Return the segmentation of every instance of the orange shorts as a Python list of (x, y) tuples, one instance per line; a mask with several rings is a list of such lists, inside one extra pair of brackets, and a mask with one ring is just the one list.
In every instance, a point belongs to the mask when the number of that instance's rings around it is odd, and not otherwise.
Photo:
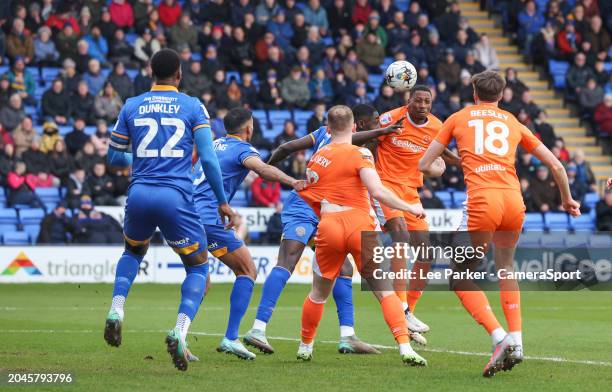
[[(406, 223), (408, 230), (415, 231), (428, 231), (429, 229), (427, 221), (423, 218), (419, 218), (409, 213), (391, 208), (373, 199), (373, 205), (378, 217), (379, 221), (383, 223), (394, 218), (403, 217)], [(410, 204), (420, 203), (420, 199), (417, 188), (410, 186), (382, 180), (384, 186), (392, 191), (402, 200)]]
[(349, 252), (352, 256), (359, 271), (361, 268), (361, 258), (362, 236), (362, 231), (374, 231), (376, 228), (375, 218), (361, 211), (353, 209), (345, 211), (323, 214), (318, 225), (315, 241), (316, 249), (315, 248), (316, 263), (313, 267), (314, 272), (327, 279), (333, 279), (338, 278), (346, 257)]
[(493, 242), (500, 246), (509, 247), (514, 246), (518, 240), (522, 227), (525, 216), (525, 207), (521, 192), (517, 190), (507, 189), (478, 189), (468, 193), (467, 201), (463, 215), (463, 219), (460, 230), (466, 230), (472, 232), (479, 232), (493, 234)]

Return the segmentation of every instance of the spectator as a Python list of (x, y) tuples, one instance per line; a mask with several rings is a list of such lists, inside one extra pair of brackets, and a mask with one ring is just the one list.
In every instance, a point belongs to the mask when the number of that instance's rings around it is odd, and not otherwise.
[(521, 178), (520, 183), (522, 195), (526, 210), (526, 212), (539, 212), (536, 207), (533, 199), (532, 192), (530, 186), (529, 180), (525, 178)]
[[(560, 55), (567, 60), (571, 60), (578, 51), (582, 42), (582, 37), (579, 31), (576, 30), (575, 25), (573, 21), (568, 21), (563, 29), (557, 34), (556, 43)], [(541, 50), (541, 48), (534, 48), (534, 53), (536, 49), (537, 50)]]
[(344, 104), (347, 100), (354, 90), (354, 85), (351, 79), (348, 79), (345, 75), (343, 70), (339, 70), (336, 74), (332, 84), (335, 96), (334, 99), (334, 104)]
[(11, 133), (3, 127), (3, 126), (0, 122), (0, 149), (3, 149), (4, 146), (8, 144), (14, 145), (14, 142)]
[(149, 64), (145, 66), (141, 66), (141, 67), (134, 81), (134, 85), (135, 95), (139, 95), (150, 90), (151, 86), (153, 85), (152, 70)]
[(580, 93), (581, 89), (585, 87), (589, 78), (593, 78), (594, 76), (593, 72), (586, 64), (586, 57), (584, 53), (580, 52), (575, 57), (574, 63), (569, 69), (566, 76), (566, 81), (569, 94), (570, 92), (570, 97), (576, 97)]
[(13, 61), (18, 58), (22, 58), (27, 65), (34, 59), (34, 46), (33, 39), (29, 31), (25, 30), (25, 24), (23, 20), (15, 17), (12, 24), (12, 29), (6, 39), (6, 54), (12, 62)]
[(499, 108), (507, 111), (513, 114), (513, 115), (517, 116), (521, 108), (521, 104), (515, 99), (513, 90), (509, 87), (505, 87), (502, 95), (502, 99), (499, 103)]
[(556, 136), (553, 128), (547, 121), (547, 113), (542, 109), (535, 120), (535, 127), (536, 135), (542, 142), (547, 148), (551, 149), (554, 145), (556, 141)]
[(365, 82), (361, 81), (357, 81), (355, 84), (355, 88), (353, 94), (349, 96), (347, 102), (348, 106), (353, 107), (359, 104), (367, 104), (372, 105), (367, 95), (367, 87)]
[(593, 191), (597, 192), (596, 184), (596, 180), (593, 172), (589, 163), (585, 160), (584, 151), (579, 149), (574, 152), (573, 161), (576, 166), (576, 176), (577, 180), (582, 182), (589, 186)]
[(455, 59), (454, 51), (451, 49), (447, 49), (446, 54), (444, 61), (439, 62), (436, 68), (436, 77), (438, 81), (444, 81), (449, 87), (453, 91), (457, 89), (460, 83), (460, 79), (461, 67)]
[(274, 140), (274, 145), (279, 146), (284, 143), (299, 139), (296, 135), (296, 126), (293, 121), (289, 119), (285, 121), (282, 133), (277, 136)]
[(606, 84), (610, 79), (610, 73), (605, 69), (606, 65), (607, 64), (602, 61), (598, 60), (599, 61), (596, 61), (594, 69), (595, 79), (598, 85), (603, 86), (607, 85)]
[(88, 45), (88, 55), (92, 58), (96, 59), (102, 63), (106, 63), (106, 58), (109, 52), (109, 48), (108, 43), (106, 39), (102, 34), (100, 27), (95, 24), (91, 29), (91, 33), (83, 38)]
[(266, 207), (275, 208), (280, 202), (281, 188), (279, 182), (271, 182), (264, 180), (258, 176), (253, 182), (251, 187), (252, 197), (252, 202), (254, 206), (261, 207)]
[(470, 50), (472, 45), (468, 41), (468, 36), (466, 31), (462, 30), (458, 30), (455, 42), (452, 47), (457, 61), (461, 64), (465, 64), (465, 59), (469, 50)]
[(564, 139), (560, 137), (558, 137), (555, 142), (555, 147), (559, 149), (559, 157), (558, 157), (561, 162), (565, 164), (569, 162), (570, 160), (570, 155), (565, 145)]
[(571, 163), (567, 165), (566, 171), (568, 177), (568, 181), (571, 193), (573, 199), (577, 201), (581, 204), (581, 212), (585, 213), (589, 213), (589, 208), (584, 204), (584, 200), (585, 196), (588, 191), (588, 186), (584, 183), (576, 179), (577, 170), (575, 164)]
[(58, 35), (56, 35), (55, 42), (58, 51), (62, 60), (69, 58), (73, 58), (74, 59), (77, 55), (77, 48), (78, 36), (71, 24), (66, 24)]
[(351, 15), (349, 7), (347, 5), (345, 0), (334, 0), (332, 5), (327, 8), (327, 12), (328, 20), (331, 32), (334, 37), (338, 37), (349, 32), (353, 28), (351, 20)]
[(595, 111), (594, 117), (594, 121), (597, 126), (598, 131), (606, 134), (612, 136), (612, 94), (606, 94), (604, 97), (603, 102), (598, 105)]
[(319, 128), (325, 125), (326, 121), (325, 114), (326, 110), (326, 106), (324, 102), (317, 102), (314, 106), (314, 110), (312, 115), (307, 122), (306, 127), (308, 132), (310, 133), (315, 131)]
[(5, 187), (9, 186), (7, 181), (9, 173), (11, 172), (15, 163), (16, 159), (14, 152), (14, 145), (10, 144), (5, 144), (0, 152), (0, 186)]
[(535, 207), (538, 211), (543, 213), (560, 210), (560, 199), (558, 189), (556, 183), (549, 175), (549, 171), (547, 167), (542, 165), (537, 168), (535, 177), (530, 182), (530, 186), (532, 190), (532, 196)]
[(408, 10), (406, 14), (406, 24), (411, 28), (413, 28), (417, 26), (418, 17), (422, 14), (422, 10), (420, 5), (418, 1), (411, 1)]
[(183, 13), (180, 18), (178, 23), (174, 24), (170, 29), (169, 37), (172, 47), (176, 49), (187, 44), (192, 52), (200, 52), (200, 48), (198, 44), (198, 34), (196, 29), (192, 22), (188, 13)]
[(73, 130), (67, 134), (66, 133), (65, 140), (66, 144), (69, 154), (73, 156), (84, 147), (84, 145), (91, 139), (85, 132), (85, 121), (81, 118), (76, 118), (73, 126)]
[(134, 88), (131, 78), (126, 74), (125, 65), (121, 62), (117, 62), (114, 66), (112, 73), (108, 77), (108, 82), (110, 82), (114, 89), (120, 97), (123, 102), (134, 95)]
[(43, 133), (40, 144), (40, 149), (44, 154), (50, 153), (53, 149), (57, 141), (62, 140), (61, 136), (60, 136), (58, 127), (54, 122), (48, 121), (43, 124)]
[[(8, 74), (4, 74), (0, 76), (0, 108), (5, 106), (8, 105), (8, 104), (10, 97), (14, 92), (8, 79)], [(0, 54), (0, 59), (1, 57), (1, 52)]]
[(282, 80), (280, 90), (283, 101), (291, 107), (305, 108), (310, 100), (310, 94), (307, 83), (302, 76), (300, 66), (294, 66), (289, 75)]
[(331, 83), (327, 77), (326, 79), (325, 73), (322, 68), (318, 68), (315, 72), (313, 77), (309, 83), (310, 95), (312, 100), (318, 101), (322, 101), (326, 103), (331, 103), (334, 96)]
[(281, 238), (283, 231), (283, 226), (281, 218), (282, 207), (283, 207), (282, 203), (278, 203), (275, 208), (274, 213), (270, 217), (267, 224), (266, 233), (266, 242), (270, 244), (276, 244), (280, 243)]
[(607, 189), (604, 194), (604, 198), (596, 204), (596, 220), (597, 224), (596, 226), (598, 231), (607, 232), (612, 231), (612, 189)]
[[(447, 11), (434, 20), (435, 25), (439, 32), (442, 40), (445, 42), (452, 42), (456, 36), (460, 24), (461, 18), (461, 11), (459, 5), (457, 1), (452, 1)], [(409, 25), (413, 25), (409, 23)]]
[(65, 90), (70, 94), (76, 93), (78, 87), (78, 83), (82, 80), (81, 76), (77, 73), (76, 62), (69, 58), (64, 60), (62, 64), (62, 68), (57, 76), (62, 80)]
[(184, 71), (181, 83), (181, 89), (185, 91), (188, 95), (200, 97), (205, 91), (210, 89), (212, 85), (210, 81), (202, 72), (201, 65), (201, 61), (192, 61), (189, 66), (188, 70)]
[(93, 172), (87, 178), (85, 182), (86, 193), (90, 195), (95, 205), (118, 205), (114, 197), (114, 186), (111, 177), (106, 174), (105, 162), (96, 162), (93, 167)]
[(151, 30), (147, 27), (140, 36), (136, 40), (134, 44), (134, 56), (140, 61), (141, 65), (146, 65), (150, 60), (155, 53), (161, 49), (160, 41), (153, 37)]
[(42, 220), (39, 234), (36, 243), (39, 244), (65, 244), (71, 242), (72, 224), (66, 213), (66, 204), (63, 202), (59, 202), (51, 213), (47, 214)]
[(519, 157), (519, 159), (516, 165), (517, 173), (520, 178), (526, 178), (531, 181), (531, 179), (535, 178), (537, 166), (536, 168), (536, 161), (539, 165), (539, 163), (535, 157), (529, 153), (523, 152)]
[(352, 81), (355, 82), (358, 80), (368, 80), (368, 72), (365, 67), (360, 61), (357, 56), (357, 52), (352, 49), (348, 51), (346, 59), (342, 65), (342, 69), (345, 76)]
[(508, 67), (505, 72), (506, 82), (506, 86), (512, 89), (514, 97), (521, 97), (524, 91), (528, 89), (526, 85), (518, 78), (518, 72), (514, 68)]
[(84, 194), (85, 196), (84, 189), (86, 174), (85, 170), (83, 168), (76, 166), (68, 178), (66, 201), (69, 208), (74, 209), (79, 208), (80, 204), (80, 199)]
[(528, 0), (523, 11), (518, 14), (519, 32), (518, 36), (525, 54), (528, 55), (531, 53), (531, 44), (536, 35), (544, 25), (544, 19), (541, 13), (537, 11), (535, 2), (532, 0)]
[(72, 225), (74, 229), (74, 242), (84, 244), (117, 244), (123, 242), (123, 238), (121, 226), (115, 219), (104, 213), (100, 212), (95, 209), (89, 196), (82, 196), (80, 204), (80, 209), (78, 213), (73, 219)]
[(293, 35), (291, 41), (291, 45), (295, 48), (304, 46), (307, 40), (308, 30), (308, 26), (306, 25), (305, 18), (303, 13), (300, 12), (295, 14), (292, 25)]
[(9, 172), (7, 179), (8, 191), (7, 203), (10, 208), (16, 205), (27, 205), (32, 208), (38, 208), (43, 206), (40, 200), (34, 192), (37, 184), (37, 179), (35, 175), (30, 174), (26, 174), (26, 167), (25, 163), (21, 161), (16, 161), (13, 167), (13, 171)]
[(35, 82), (33, 77), (29, 70), (25, 68), (25, 63), (24, 59), (20, 57), (17, 57), (13, 59), (11, 67), (7, 74), (9, 82), (14, 93), (18, 93), (22, 100), (25, 104), (35, 106), (37, 102), (34, 96), (35, 88)]
[(230, 79), (229, 85), (227, 87), (226, 93), (226, 97), (227, 107), (231, 108), (242, 105), (242, 101), (241, 90), (239, 85), (236, 79), (233, 75)]
[(65, 143), (62, 139), (58, 139), (55, 143), (52, 150), (48, 154), (49, 172), (55, 177), (59, 179), (62, 186), (67, 186), (70, 174), (73, 169), (73, 158), (68, 154)]
[(51, 15), (46, 16), (46, 12), (53, 12), (53, 6), (49, 9), (43, 5), (42, 14), (43, 19), (47, 19), (46, 24), (48, 26), (56, 33), (62, 31), (68, 24), (74, 30), (76, 34), (80, 33), (78, 21), (71, 15), (71, 8), (69, 3), (62, 3), (56, 8), (57, 12)]
[(40, 70), (39, 75), (42, 80), (42, 67), (54, 67), (58, 66), (59, 54), (54, 43), (51, 39), (51, 32), (50, 28), (46, 26), (42, 26), (38, 31), (38, 34), (34, 41), (34, 61)]
[(160, 4), (158, 8), (159, 18), (161, 22), (165, 27), (169, 28), (175, 25), (178, 21), (180, 17), (182, 12), (180, 4), (177, 0), (163, 0)]
[(379, 113), (385, 113), (402, 105), (400, 101), (395, 94), (394, 90), (388, 84), (383, 84), (380, 89), (380, 93), (374, 101), (374, 105)]
[[(427, 61), (426, 53), (421, 44), (421, 37), (416, 30), (413, 30), (410, 36), (410, 39), (408, 43), (401, 44), (397, 49), (402, 55), (406, 56), (405, 60), (418, 65)], [(396, 52), (396, 56), (398, 55)]]
[(114, 34), (114, 38), (110, 41), (111, 43), (109, 49), (109, 60), (114, 63), (118, 62), (122, 62), (128, 66), (132, 66), (132, 59), (134, 51), (133, 47), (126, 41), (125, 37), (125, 33), (121, 29), (117, 29)]
[(114, 123), (116, 121), (123, 103), (120, 97), (114, 89), (111, 82), (105, 82), (103, 89), (95, 98), (94, 105), (96, 116), (100, 119), (102, 119), (110, 123)]
[(255, 15), (256, 23), (261, 26), (266, 26), (271, 19), (278, 11), (280, 7), (275, 0), (265, 0), (260, 2), (258, 6), (255, 9)]
[(471, 76), (470, 72), (466, 69), (461, 70), (460, 78), (461, 82), (460, 87), (458, 93), (459, 93), (460, 101), (463, 103), (473, 103), (473, 93), (474, 93), (471, 81), (472, 74)]
[(113, 0), (109, 7), (109, 10), (111, 17), (112, 22), (120, 29), (127, 29), (133, 27), (134, 23), (134, 18), (133, 9), (131, 5), (128, 1), (124, 0)]
[[(244, 22), (245, 15), (249, 13), (250, 14), (254, 14), (255, 10), (255, 6), (251, 2), (250, 0), (239, 0), (232, 9), (231, 18), (231, 24), (235, 26), (240, 25)], [(192, 4), (200, 4), (199, 0), (191, 0), (193, 1), (187, 4), (186, 8), (190, 10), (190, 11), (193, 16), (194, 10), (190, 8)], [(205, 8), (202, 4), (200, 7)]]
[(485, 71), (486, 69), (477, 59), (476, 61), (475, 52), (471, 50), (468, 50), (466, 55), (465, 60), (463, 67), (466, 70), (472, 75)]
[(596, 108), (603, 100), (604, 92), (601, 86), (598, 86), (594, 78), (589, 78), (586, 83), (586, 87), (582, 89), (578, 95), (578, 101), (580, 105), (582, 113), (583, 118), (591, 119), (594, 112)]
[(79, 16), (78, 24), (80, 31), (81, 36), (89, 34), (93, 25), (92, 15), (87, 4), (81, 8)]
[(381, 72), (380, 67), (384, 61), (385, 53), (383, 45), (379, 42), (375, 33), (371, 31), (366, 34), (365, 39), (360, 40), (357, 45), (357, 54), (359, 59), (366, 67), (369, 72), (380, 74)]
[[(279, 9), (274, 15), (272, 19), (267, 23), (267, 31), (273, 34), (277, 43), (285, 52), (289, 52), (293, 50), (291, 46), (291, 40), (294, 34), (293, 29), (291, 25), (286, 19), (286, 14), (283, 9)], [(234, 33), (235, 36), (235, 30)]]
[(26, 116), (25, 115), (17, 127), (12, 131), (12, 138), (14, 142), (15, 150), (15, 155), (17, 158), (21, 158), (23, 152), (27, 150), (30, 146), (37, 134), (33, 127), (32, 117)]
[(303, 11), (306, 23), (309, 25), (314, 26), (318, 28), (321, 35), (323, 36), (327, 35), (327, 33), (329, 26), (326, 9), (320, 6), (320, 0), (309, 0), (307, 5)]
[(434, 74), (438, 63), (442, 62), (446, 55), (448, 49), (444, 43), (440, 42), (440, 37), (438, 33), (433, 29), (428, 35), (428, 40), (425, 46), (425, 50), (426, 62), (429, 68), (430, 73)]
[(83, 79), (87, 84), (90, 93), (95, 96), (101, 91), (103, 87), (105, 82), (105, 78), (101, 71), (100, 62), (95, 59), (91, 59), (88, 64), (88, 71), (84, 74)]
[(42, 99), (42, 104), (41, 104), (43, 116), (48, 120), (54, 121), (58, 124), (63, 125), (67, 124), (71, 115), (71, 101), (69, 96), (64, 89), (63, 81), (60, 79), (55, 79), (52, 84), (52, 87), (43, 94)]
[[(76, 55), (72, 56), (70, 59), (76, 63), (76, 69), (79, 74), (84, 73), (87, 69), (88, 64), (92, 57), (90, 56), (89, 51), (89, 46), (88, 42), (81, 38), (77, 43), (76, 51)], [(104, 58), (101, 63), (105, 66), (108, 64)]]
[(284, 105), (284, 101), (281, 93), (281, 89), (279, 84), (277, 80), (277, 73), (273, 68), (267, 72), (267, 77), (265, 82), (260, 86), (259, 97), (265, 109), (271, 109), (280, 107)]
[(95, 120), (94, 97), (89, 92), (88, 84), (84, 81), (79, 81), (76, 94), (72, 95), (70, 99), (71, 114), (75, 119), (78, 118), (83, 119), (87, 125), (94, 125)]
[(211, 23), (216, 24), (220, 24), (230, 20), (230, 6), (229, 1), (225, 0), (217, 0), (207, 4), (206, 8), (207, 12), (207, 18)]
[(245, 37), (244, 31), (240, 26), (233, 29), (233, 42), (229, 51), (229, 56), (231, 67), (240, 72), (247, 72), (253, 70), (253, 49), (250, 42)]
[(524, 90), (521, 96), (520, 109), (524, 110), (531, 120), (533, 120), (537, 118), (541, 110), (537, 104), (533, 101), (530, 90)]
[(205, 55), (205, 59), (202, 64), (202, 68), (204, 72), (209, 79), (212, 79), (214, 74), (219, 70), (223, 69), (223, 65), (218, 57), (217, 48), (213, 45), (209, 45)]
[(308, 30), (307, 40), (304, 47), (307, 47), (309, 52), (309, 60), (314, 64), (318, 64), (322, 61), (325, 49), (325, 45), (321, 41), (321, 37), (317, 28), (312, 25)]
[(11, 131), (16, 128), (26, 115), (23, 108), (21, 97), (18, 93), (14, 93), (10, 98), (8, 105), (0, 109), (0, 122), (7, 130)]
[(40, 142), (36, 137), (32, 142), (30, 146), (27, 150), (23, 152), (22, 157), (23, 161), (26, 165), (27, 172), (33, 174), (45, 173), (48, 172), (48, 158), (46, 154), (40, 150)]
[(254, 108), (259, 106), (257, 98), (258, 94), (257, 88), (253, 81), (253, 76), (250, 72), (242, 73), (241, 83), (240, 88), (243, 102), (250, 108)]
[(590, 18), (588, 30), (584, 32), (584, 40), (590, 42), (592, 51), (597, 54), (604, 51), (604, 59), (607, 55), (607, 53), (611, 45), (610, 37), (608, 33), (602, 25), (602, 20), (599, 15), (595, 15), (591, 18)]
[(353, 6), (353, 10), (351, 18), (353, 25), (362, 24), (364, 25), (367, 24), (369, 16), (372, 11), (372, 7), (370, 5), (368, 0), (357, 0)]
[(446, 207), (442, 201), (442, 200), (435, 196), (431, 189), (428, 187), (423, 187), (420, 196), (421, 203), (425, 209), (445, 209)]
[(495, 69), (499, 69), (499, 60), (494, 46), (490, 44), (488, 36), (484, 33), (482, 33), (479, 42), (474, 45), (473, 49), (475, 53), (476, 59), (488, 70)]
[(100, 19), (97, 23), (105, 39), (110, 43), (113, 37), (114, 32), (117, 28), (115, 24), (112, 22), (111, 15), (107, 7), (103, 7), (101, 11)]
[(91, 135), (90, 140), (93, 145), (97, 155), (102, 157), (106, 156), (108, 151), (110, 140), (110, 135), (106, 121), (102, 120), (98, 120), (96, 129), (95, 133)]
[(30, 32), (38, 31), (45, 23), (45, 21), (41, 14), (41, 9), (40, 4), (36, 3), (31, 3), (29, 6), (26, 18), (25, 17), (26, 27)]

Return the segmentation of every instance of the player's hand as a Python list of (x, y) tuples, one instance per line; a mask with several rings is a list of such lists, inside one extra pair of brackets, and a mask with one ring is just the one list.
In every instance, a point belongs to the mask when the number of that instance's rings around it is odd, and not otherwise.
[(306, 180), (295, 180), (292, 185), (293, 189), (298, 192), (305, 189), (307, 185), (308, 184)]
[(408, 205), (409, 207), (406, 211), (416, 216), (417, 218), (422, 219), (426, 217), (426, 214), (424, 209), (421, 203), (418, 203), (414, 204), (410, 204)]
[(383, 134), (386, 135), (394, 133), (397, 134), (401, 134), (401, 130), (402, 126), (401, 123), (398, 122), (398, 123), (391, 125), (385, 128), (383, 128)]
[(612, 177), (608, 179), (607, 182), (607, 189), (612, 189)]
[(580, 208), (580, 203), (572, 199), (569, 200), (562, 203), (563, 209), (573, 217), (576, 217), (581, 215)]
[(240, 223), (241, 218), (239, 214), (229, 206), (226, 202), (218, 207), (218, 211), (222, 221), (226, 229), (237, 227)]

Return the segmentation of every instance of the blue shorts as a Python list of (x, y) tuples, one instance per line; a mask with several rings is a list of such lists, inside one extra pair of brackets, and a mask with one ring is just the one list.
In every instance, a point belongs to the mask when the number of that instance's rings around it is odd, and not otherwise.
[(165, 239), (178, 255), (195, 255), (204, 250), (207, 243), (206, 236), (192, 200), (191, 196), (175, 188), (141, 184), (133, 184), (129, 190), (125, 209), (124, 234), (127, 242), (132, 245), (145, 245), (153, 235), (157, 227), (159, 227)]
[(234, 229), (225, 230), (223, 223), (210, 225), (204, 224), (204, 228), (208, 239), (208, 251), (214, 256), (218, 258), (233, 252), (243, 246), (244, 244), (242, 240), (238, 238)]
[(295, 192), (291, 192), (285, 201), (281, 215), (281, 219), (283, 226), (282, 240), (294, 240), (300, 242), (306, 246), (315, 233), (319, 222), (318, 218), (310, 206)]

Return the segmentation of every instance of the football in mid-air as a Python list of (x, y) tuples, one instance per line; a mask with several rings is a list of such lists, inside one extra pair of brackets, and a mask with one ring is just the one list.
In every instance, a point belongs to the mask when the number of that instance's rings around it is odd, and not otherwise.
[(386, 83), (396, 91), (401, 92), (409, 90), (415, 86), (418, 77), (416, 68), (408, 61), (397, 61), (390, 64), (386, 70), (385, 75)]

